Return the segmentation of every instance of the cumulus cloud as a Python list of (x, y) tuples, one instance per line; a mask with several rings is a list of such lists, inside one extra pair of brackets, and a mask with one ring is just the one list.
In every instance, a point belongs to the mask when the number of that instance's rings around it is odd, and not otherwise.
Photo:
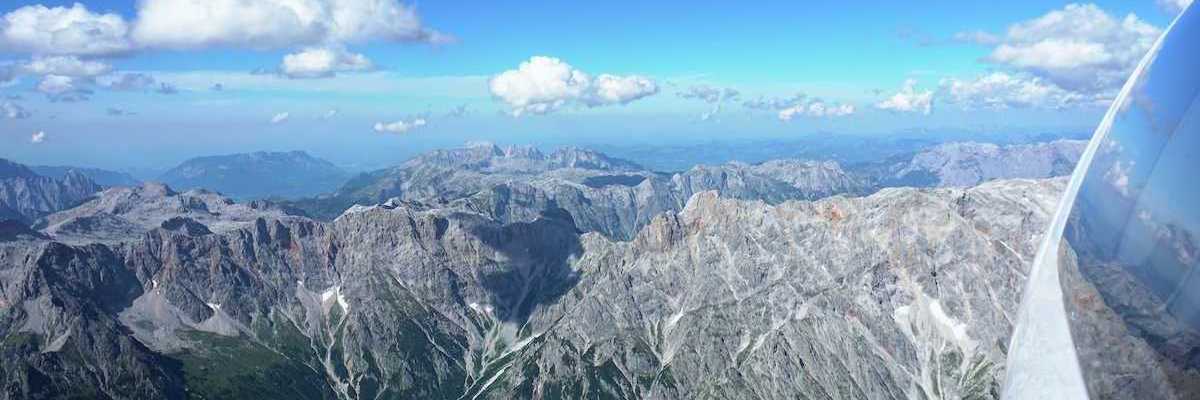
[(20, 105), (9, 101), (6, 101), (0, 104), (0, 115), (8, 119), (23, 119), (28, 118), (33, 114)]
[(422, 117), (417, 117), (407, 120), (401, 120), (389, 123), (376, 123), (373, 128), (374, 131), (381, 133), (389, 133), (400, 134), (405, 133), (417, 128), (427, 125), (427, 120)]
[(875, 107), (882, 110), (905, 113), (920, 113), (926, 115), (931, 114), (934, 94), (932, 90), (918, 90), (916, 87), (917, 83), (915, 79), (907, 79), (901, 90), (890, 97), (882, 101), (875, 104)]
[(38, 84), (36, 90), (48, 96), (51, 101), (62, 102), (72, 102), (85, 101), (89, 100), (92, 91), (87, 88), (87, 82), (81, 78), (58, 75), (45, 75)]
[(360, 71), (368, 71), (374, 68), (373, 63), (363, 55), (349, 52), (343, 48), (335, 46), (333, 47), (322, 47), (308, 48), (300, 52), (286, 55), (280, 67), (280, 72), (291, 79), (323, 78), (333, 77), (337, 72)]
[(113, 68), (104, 62), (83, 60), (74, 56), (36, 56), (22, 66), (22, 70), (27, 73), (37, 75), (56, 75), (76, 77), (93, 77), (109, 73)]
[(1038, 76), (1066, 90), (1089, 93), (1114, 91), (1121, 86), (1161, 33), (1160, 29), (1143, 21), (1131, 13), (1122, 18), (1115, 18), (1093, 4), (1071, 4), (1062, 9), (1052, 11), (1042, 16), (1010, 26), (1000, 42), (985, 59), (989, 62), (1006, 66)]
[(970, 80), (963, 80), (952, 78), (943, 79), (940, 83), (938, 94), (939, 100), (970, 110), (975, 109), (1041, 108), (1060, 109), (1080, 105), (1097, 103), (1097, 99), (1078, 93), (1065, 90), (1038, 77), (1020, 77), (1001, 72), (995, 72)]
[(282, 48), (329, 43), (358, 43), (377, 40), (396, 42), (409, 41), (441, 43), (452, 39), (444, 35), (424, 27), (414, 9), (394, 0), (142, 0), (139, 7), (137, 20), (132, 30), (132, 36), (138, 43), (155, 47), (176, 48), (197, 48), (215, 46), (266, 48)]
[(320, 119), (324, 120), (328, 120), (333, 118), (340, 112), (336, 109), (330, 109), (325, 112), (326, 113), (321, 114)]
[(95, 76), (109, 72), (112, 68), (98, 61), (85, 61), (79, 58), (108, 57), (137, 50), (158, 49), (197, 49), (215, 47), (265, 49), (302, 49), (285, 57), (278, 71), (291, 78), (328, 77), (338, 72), (371, 70), (371, 62), (363, 55), (345, 51), (345, 45), (373, 42), (419, 42), (437, 44), (452, 42), (453, 38), (424, 27), (414, 9), (396, 0), (142, 0), (137, 2), (136, 19), (127, 22), (120, 14), (97, 14), (78, 2), (70, 7), (25, 6), (4, 14), (0, 20), (0, 51), (57, 57), (35, 58), (28, 68), (43, 72), (30, 72), (38, 75)]
[(279, 124), (284, 122), (288, 120), (291, 114), (287, 112), (282, 112), (273, 116), (270, 121), (271, 124)]
[(82, 4), (76, 3), (70, 7), (47, 7), (40, 5), (32, 5), (19, 8), (4, 15), (0, 28), (0, 47), (14, 51), (48, 55), (110, 55), (126, 52), (134, 48), (128, 38), (129, 26), (119, 14), (100, 14), (91, 12)]
[(31, 135), (30, 142), (34, 144), (38, 144), (43, 143), (46, 138), (46, 133), (43, 131), (39, 131)]
[(585, 98), (589, 105), (627, 104), (638, 99), (659, 93), (659, 89), (655, 81), (645, 77), (635, 75), (627, 76), (618, 76), (607, 74), (600, 74), (592, 83), (592, 95)]
[(797, 117), (811, 117), (815, 118), (834, 117), (840, 117), (852, 115), (856, 112), (855, 106), (850, 104), (827, 103), (819, 100), (813, 100), (797, 104), (779, 111), (778, 118), (782, 121), (790, 121)]
[(536, 56), (519, 65), (517, 69), (504, 71), (490, 80), (489, 87), (493, 96), (509, 105), (514, 116), (526, 114), (547, 114), (574, 103), (593, 107), (628, 103), (658, 93), (658, 86), (652, 79), (639, 76), (619, 76), (603, 74), (594, 79), (588, 74), (556, 58)]

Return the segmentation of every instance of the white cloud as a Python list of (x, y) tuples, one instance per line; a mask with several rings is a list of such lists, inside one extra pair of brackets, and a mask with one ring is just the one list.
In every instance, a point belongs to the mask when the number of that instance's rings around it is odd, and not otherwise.
[(687, 99), (694, 99), (703, 101), (709, 103), (717, 103), (736, 98), (740, 95), (738, 90), (731, 88), (720, 88), (707, 85), (696, 85), (688, 88), (687, 90), (677, 93), (677, 96)]
[(273, 124), (279, 124), (284, 122), (288, 120), (291, 114), (287, 112), (283, 112), (275, 115), (271, 118), (270, 123)]
[(606, 74), (600, 74), (593, 82), (593, 93), (587, 100), (590, 105), (627, 104), (638, 99), (657, 94), (659, 89), (655, 81), (645, 77), (633, 75), (629, 76), (617, 76)]
[(1158, 0), (1158, 4), (1165, 9), (1172, 12), (1180, 12), (1192, 3), (1192, 0)]
[(46, 135), (44, 131), (39, 131), (31, 135), (30, 142), (35, 144), (39, 144), (44, 142)]
[(1114, 91), (1121, 86), (1161, 33), (1160, 29), (1141, 20), (1133, 13), (1118, 20), (1093, 4), (1071, 4), (1060, 10), (1052, 11), (1040, 17), (1010, 26), (999, 44), (985, 60), (1010, 67), (1041, 77), (1066, 90), (1089, 93)]
[(840, 117), (852, 115), (856, 112), (855, 106), (850, 104), (827, 103), (819, 100), (814, 100), (797, 104), (779, 111), (778, 118), (782, 121), (789, 121), (797, 117), (811, 117), (815, 118), (832, 117)]
[(743, 107), (759, 110), (776, 111), (776, 116), (782, 121), (789, 121), (798, 117), (810, 117), (814, 118), (831, 117), (841, 117), (855, 114), (858, 110), (854, 105), (834, 102), (829, 102), (816, 98), (811, 98), (801, 92), (789, 97), (768, 97), (762, 96), (742, 102)]
[(717, 116), (721, 112), (722, 108), (722, 103), (715, 103), (711, 110), (702, 113), (699, 117), (700, 121), (707, 121), (711, 120)]
[(32, 114), (27, 110), (18, 104), (8, 101), (0, 103), (0, 115), (8, 119), (24, 119), (30, 117)]
[(88, 87), (88, 83), (85, 79), (59, 75), (46, 75), (41, 80), (36, 87), (36, 90), (46, 95), (51, 101), (60, 102), (71, 102), (88, 101), (92, 92)]
[(627, 103), (658, 93), (657, 84), (651, 79), (639, 76), (618, 76), (603, 74), (594, 80), (587, 74), (556, 58), (540, 56), (534, 56), (530, 60), (521, 63), (517, 69), (505, 71), (489, 80), (489, 88), (493, 96), (510, 105), (514, 117), (526, 114), (546, 114), (572, 104), (580, 104), (592, 107)]
[(938, 96), (938, 100), (957, 105), (967, 110), (978, 109), (1038, 108), (1061, 109), (1079, 105), (1094, 104), (1102, 100), (1065, 90), (1038, 77), (1020, 77), (1001, 72), (995, 72), (970, 80), (962, 80), (948, 77), (940, 82)]
[(50, 8), (40, 5), (32, 5), (19, 8), (4, 15), (0, 27), (0, 47), (11, 50), (46, 55), (110, 55), (126, 52), (134, 48), (128, 39), (129, 26), (119, 14), (103, 14), (93, 13), (79, 2), (70, 7), (56, 7)]
[(913, 79), (907, 79), (901, 90), (890, 97), (876, 104), (876, 108), (895, 112), (912, 113), (920, 113), (926, 115), (931, 114), (934, 94), (931, 90), (918, 91), (916, 88), (917, 81)]
[(413, 9), (394, 0), (144, 0), (140, 4), (132, 35), (139, 44), (169, 48), (195, 48), (215, 46), (262, 48), (282, 48), (329, 43), (357, 43), (378, 40), (397, 42), (403, 41), (444, 42), (450, 38), (425, 28)]
[(417, 128), (425, 126), (427, 123), (426, 119), (421, 117), (417, 117), (410, 120), (401, 120), (390, 123), (376, 123), (373, 128), (375, 132), (384, 133), (393, 133), (398, 134), (405, 133)]
[(349, 52), (338, 46), (324, 47), (309, 48), (297, 53), (286, 55), (280, 67), (280, 71), (286, 76), (294, 79), (317, 78), (325, 78), (334, 76), (337, 72), (358, 71), (367, 71), (374, 68), (372, 63), (364, 55)]
[(46, 75), (38, 84), (37, 89), (39, 92), (50, 95), (59, 95), (78, 90), (76, 79), (69, 76), (53, 75)]
[[(285, 57), (279, 71), (292, 78), (333, 76), (336, 72), (369, 70), (372, 64), (365, 56), (344, 50), (346, 45), (379, 41), (400, 42), (448, 43), (455, 39), (424, 27), (414, 9), (396, 0), (139, 0), (135, 19), (127, 22), (120, 14), (96, 14), (78, 2), (70, 7), (25, 6), (4, 14), (0, 20), (0, 51), (31, 54), (35, 57), (29, 68), (42, 71), (30, 73), (69, 76), (95, 76), (111, 71), (111, 67), (97, 61), (84, 61), (77, 57), (106, 57), (139, 50), (170, 49), (195, 49), (215, 47), (259, 49), (304, 49)], [(71, 73), (63, 68), (77, 68)], [(72, 56), (56, 58), (42, 56)]]
[(82, 60), (74, 56), (48, 56), (46, 57), (36, 56), (21, 67), (27, 73), (38, 75), (57, 75), (75, 77), (93, 77), (109, 73), (113, 69), (110, 65), (97, 61)]
[(747, 100), (742, 103), (743, 107), (760, 110), (775, 111), (781, 110), (792, 107), (807, 100), (807, 95), (799, 93), (789, 97), (782, 98), (761, 96), (753, 99)]
[(336, 109), (329, 109), (319, 117), (323, 120), (328, 120), (333, 118), (340, 112)]
[(700, 121), (706, 121), (715, 120), (716, 116), (722, 111), (724, 103), (729, 100), (733, 100), (740, 96), (740, 92), (733, 88), (723, 88), (706, 85), (693, 85), (682, 91), (676, 93), (676, 96), (686, 99), (699, 100), (712, 105), (711, 109), (702, 113), (699, 117)]

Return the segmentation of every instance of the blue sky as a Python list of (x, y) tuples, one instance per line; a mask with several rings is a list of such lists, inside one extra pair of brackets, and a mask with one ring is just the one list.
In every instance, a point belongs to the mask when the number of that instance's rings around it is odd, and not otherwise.
[[(985, 131), (1085, 130), (1095, 123), (1124, 75), (1177, 12), (1183, 2), (1146, 0), (1080, 3), (1040, 1), (878, 2), (766, 2), (749, 6), (720, 1), (620, 1), (600, 3), (537, 1), (451, 1), (408, 3), (391, 0), (259, 0), (239, 3), (225, 0), (129, 0), (9, 2), (0, 7), (0, 56), (8, 76), (0, 69), (0, 156), (30, 163), (90, 165), (113, 168), (163, 168), (191, 156), (261, 150), (306, 150), (343, 165), (366, 169), (391, 164), (419, 151), (477, 140), (541, 144), (623, 144), (796, 137), (817, 133), (886, 135), (918, 129)], [(187, 21), (170, 13), (195, 6), (227, 19)], [(151, 80), (122, 90), (115, 82), (131, 73)], [(345, 15), (338, 8), (371, 7), (375, 12)], [(274, 18), (294, 10), (301, 23)], [(253, 10), (270, 10), (258, 21)], [(561, 81), (564, 72), (582, 79)], [(257, 8), (238, 10), (235, 3)]]

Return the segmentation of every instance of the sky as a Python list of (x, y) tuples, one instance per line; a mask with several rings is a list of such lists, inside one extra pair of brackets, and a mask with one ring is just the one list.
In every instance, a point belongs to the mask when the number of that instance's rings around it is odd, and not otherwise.
[(10, 2), (0, 4), (0, 157), (32, 164), (80, 165), (119, 169), (165, 169), (189, 157), (263, 150), (304, 150), (354, 170), (391, 165), (418, 152), (480, 140), (539, 145), (635, 145), (800, 137), (817, 134), (888, 135), (925, 130), (983, 132), (1090, 131), (1136, 64), (1188, 0), (1131, 0), (1082, 3), (1044, 1), (797, 2), (659, 1), (562, 2), (558, 1), (236, 0), (119, 0)]

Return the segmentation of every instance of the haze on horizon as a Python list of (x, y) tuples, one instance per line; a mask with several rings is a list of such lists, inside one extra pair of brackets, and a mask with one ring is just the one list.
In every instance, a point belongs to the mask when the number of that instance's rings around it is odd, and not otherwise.
[(524, 144), (640, 145), (810, 137), (815, 134), (888, 136), (903, 132), (1029, 133), (1035, 131), (1090, 131), (1129, 72), (1185, 1), (1009, 2), (966, 1), (949, 4), (805, 4), (777, 2), (747, 6), (721, 2), (618, 2), (579, 4), (533, 1), (403, 3), (392, 0), (256, 1), (246, 10), (230, 1), (177, 0), (101, 1), (10, 2), (0, 7), (0, 154), (22, 163), (162, 169), (194, 156), (266, 150), (305, 150), (343, 166), (387, 166), (423, 150), (478, 140)]

